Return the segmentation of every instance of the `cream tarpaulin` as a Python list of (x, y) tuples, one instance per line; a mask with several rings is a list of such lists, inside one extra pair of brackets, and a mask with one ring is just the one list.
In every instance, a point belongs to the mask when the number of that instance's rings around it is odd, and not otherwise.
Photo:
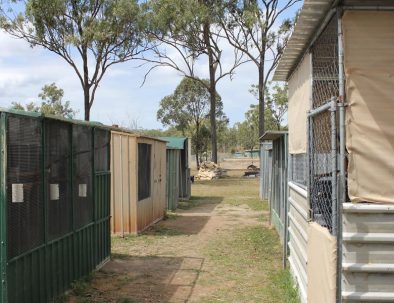
[(296, 70), (291, 77), (288, 82), (289, 105), (288, 112), (289, 140), (289, 152), (292, 154), (306, 153), (307, 147), (307, 112), (310, 108), (311, 88), (311, 65), (310, 54), (306, 54)]
[(313, 222), (308, 224), (308, 239), (307, 250), (308, 260), (307, 267), (308, 289), (308, 302), (319, 303), (335, 303), (336, 297), (336, 239), (329, 233), (328, 229), (323, 227), (316, 223)]
[(348, 190), (351, 201), (356, 202), (394, 203), (394, 12), (346, 12), (343, 19), (346, 84), (346, 91), (348, 104), (346, 115), (347, 148), (349, 153), (348, 178)]

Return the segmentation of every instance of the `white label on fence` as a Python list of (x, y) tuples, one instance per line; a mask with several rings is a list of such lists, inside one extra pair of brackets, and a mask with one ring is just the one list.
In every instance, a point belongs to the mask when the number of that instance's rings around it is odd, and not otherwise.
[(50, 196), (50, 200), (59, 200), (59, 184), (50, 184), (50, 194), (49, 192)]
[(12, 202), (15, 203), (20, 203), (24, 202), (24, 195), (23, 188), (23, 184), (12, 184)]
[(87, 197), (87, 184), (79, 184), (79, 197)]

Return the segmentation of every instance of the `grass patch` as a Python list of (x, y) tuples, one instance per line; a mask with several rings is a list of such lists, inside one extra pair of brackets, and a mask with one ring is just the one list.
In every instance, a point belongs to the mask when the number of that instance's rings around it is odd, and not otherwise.
[(200, 282), (206, 284), (219, 283), (229, 287), (221, 287), (220, 290), (204, 302), (208, 303), (213, 302), (276, 302), (295, 303), (299, 302), (297, 295), (297, 291), (293, 288), (291, 276), (288, 271), (281, 269), (281, 260), (279, 257), (282, 249), (279, 243), (278, 237), (275, 231), (269, 228), (259, 227), (251, 227), (235, 231), (232, 235), (222, 235), (208, 246), (208, 254), (210, 258), (215, 264), (214, 280), (208, 277)]

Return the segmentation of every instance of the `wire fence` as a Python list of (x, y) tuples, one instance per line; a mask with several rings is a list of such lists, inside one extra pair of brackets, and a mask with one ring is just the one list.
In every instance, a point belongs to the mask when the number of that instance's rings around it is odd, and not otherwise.
[(307, 185), (307, 163), (308, 159), (306, 153), (302, 153), (304, 154), (290, 154), (290, 180), (304, 187), (308, 186)]
[(319, 224), (328, 228), (331, 232), (335, 233), (336, 211), (336, 172), (337, 168), (336, 157), (336, 115), (335, 111), (336, 98), (339, 94), (338, 85), (338, 55), (337, 32), (337, 24), (336, 19), (334, 16), (330, 22), (312, 47), (313, 86), (312, 99), (312, 110), (309, 116), (309, 155), (310, 183), (309, 190), (312, 215), (312, 219)]

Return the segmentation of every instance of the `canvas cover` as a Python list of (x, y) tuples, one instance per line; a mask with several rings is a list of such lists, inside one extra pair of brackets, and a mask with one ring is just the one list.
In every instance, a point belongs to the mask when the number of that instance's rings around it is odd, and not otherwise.
[(307, 112), (310, 108), (311, 88), (311, 75), (312, 71), (311, 66), (310, 54), (306, 54), (291, 77), (288, 82), (288, 90), (289, 102), (288, 115), (289, 137), (289, 152), (292, 154), (297, 154), (306, 153), (307, 147)]
[(336, 297), (336, 239), (329, 233), (328, 229), (321, 226), (314, 222), (310, 222), (308, 228), (308, 240), (307, 249), (308, 261), (307, 266), (308, 288), (308, 302), (319, 303), (335, 303)]
[(394, 12), (373, 11), (361, 12), (349, 11), (344, 14), (343, 23), (346, 84), (347, 105), (346, 116), (347, 149), (349, 153), (348, 174), (348, 192), (351, 202), (394, 203), (394, 188), (393, 184), (394, 178)]

